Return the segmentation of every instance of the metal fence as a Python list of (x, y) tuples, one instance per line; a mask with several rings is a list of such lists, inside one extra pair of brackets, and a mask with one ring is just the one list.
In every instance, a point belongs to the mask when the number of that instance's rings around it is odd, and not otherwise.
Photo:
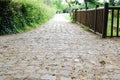
[[(120, 28), (119, 25), (120, 23), (119, 18), (120, 18), (119, 14), (120, 14), (119, 10), (120, 12), (120, 7), (109, 7), (107, 2), (106, 4), (105, 2), (105, 6), (102, 8), (98, 8), (98, 7), (97, 5), (95, 9), (79, 10), (75, 10), (74, 12), (74, 16), (73, 14), (74, 18), (74, 21), (78, 22), (84, 25), (89, 27), (93, 32), (101, 34), (101, 35), (103, 38), (111, 36), (109, 37), (115, 37), (113, 36), (118, 37), (120, 36), (120, 30), (119, 32)], [(116, 26), (116, 28), (113, 27)]]

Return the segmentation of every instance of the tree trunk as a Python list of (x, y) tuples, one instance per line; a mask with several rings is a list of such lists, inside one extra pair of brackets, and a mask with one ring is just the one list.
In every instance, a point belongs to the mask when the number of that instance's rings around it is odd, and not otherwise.
[(72, 9), (71, 4), (67, 1), (69, 0), (65, 0), (69, 7), (69, 9), (70, 17), (72, 14)]

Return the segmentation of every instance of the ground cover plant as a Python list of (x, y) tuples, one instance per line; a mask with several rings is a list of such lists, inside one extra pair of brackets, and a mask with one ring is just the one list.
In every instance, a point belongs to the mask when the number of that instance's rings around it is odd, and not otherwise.
[(35, 25), (41, 24), (50, 19), (55, 13), (55, 9), (51, 7), (46, 5), (39, 0), (0, 0), (0, 35), (7, 34), (22, 32), (29, 30), (35, 27), (37, 26)]

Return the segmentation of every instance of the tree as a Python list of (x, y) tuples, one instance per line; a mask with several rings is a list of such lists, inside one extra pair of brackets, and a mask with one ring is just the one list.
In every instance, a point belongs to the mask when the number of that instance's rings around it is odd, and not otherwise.
[(112, 6), (117, 6), (115, 5), (120, 6), (120, 0), (109, 0), (109, 4)]
[(85, 9), (89, 8), (88, 7), (88, 3), (90, 3), (90, 5), (96, 5), (98, 2), (98, 0), (84, 0), (85, 5)]
[(80, 4), (78, 0), (73, 0), (75, 1), (71, 1), (69, 2), (73, 5), (80, 5), (81, 3)]
[(88, 7), (87, 3), (88, 1), (89, 0), (84, 0), (85, 5), (85, 9), (89, 8)]
[(56, 8), (60, 10), (61, 8), (62, 10), (62, 0), (55, 0), (55, 2)]
[(69, 9), (70, 16), (71, 16), (72, 8), (70, 2), (70, 0), (65, 0), (68, 5)]
[(115, 6), (115, 0), (109, 0), (110, 5)]
[(116, 4), (118, 6), (120, 6), (120, 0), (118, 0)]

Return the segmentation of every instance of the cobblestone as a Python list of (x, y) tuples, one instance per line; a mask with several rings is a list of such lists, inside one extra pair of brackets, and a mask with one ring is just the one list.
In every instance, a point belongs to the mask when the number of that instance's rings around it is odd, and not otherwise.
[[(0, 80), (120, 80), (120, 39), (118, 38), (110, 38), (104, 39), (100, 38), (100, 36), (94, 34), (88, 31), (85, 31), (78, 25), (70, 22), (64, 18), (63, 18), (61, 14), (56, 14), (54, 18), (49, 21), (48, 22), (33, 30), (29, 31), (25, 33), (9, 35), (0, 36)], [(104, 64), (100, 63), (104, 61)]]

